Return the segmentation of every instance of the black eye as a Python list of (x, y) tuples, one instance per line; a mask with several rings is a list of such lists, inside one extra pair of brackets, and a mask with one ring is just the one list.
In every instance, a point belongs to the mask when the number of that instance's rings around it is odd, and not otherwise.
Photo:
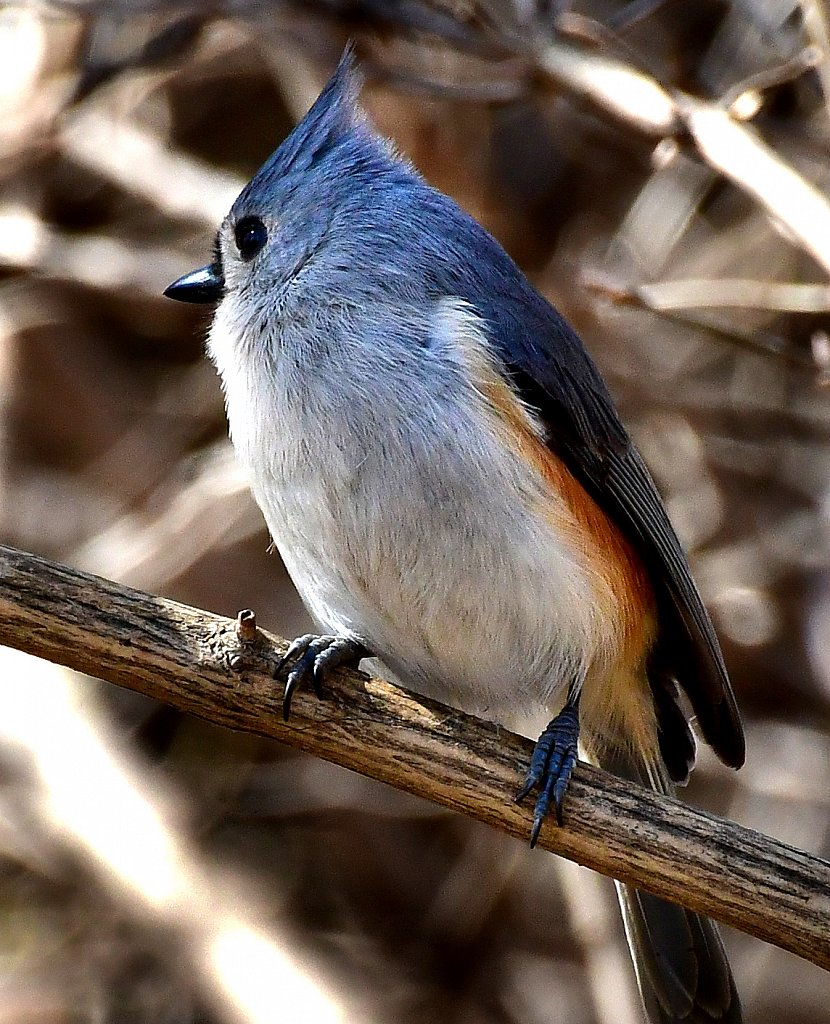
[(267, 239), (267, 229), (259, 217), (251, 216), (241, 219), (236, 225), (234, 234), (237, 247), (241, 257), (246, 262), (251, 260), (265, 246)]

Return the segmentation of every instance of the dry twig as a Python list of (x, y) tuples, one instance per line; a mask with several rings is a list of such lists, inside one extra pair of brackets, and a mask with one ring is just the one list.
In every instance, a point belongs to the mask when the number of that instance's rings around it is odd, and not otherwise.
[(663, 138), (687, 132), (694, 142), (700, 155), (708, 164), (750, 195), (826, 270), (830, 269), (830, 205), (825, 196), (768, 146), (755, 131), (736, 120), (725, 104), (709, 102), (662, 86), (659, 82), (630, 65), (611, 57), (592, 53), (564, 43), (553, 42), (539, 56), (540, 66), (574, 93), (585, 97), (618, 119), (646, 133)]

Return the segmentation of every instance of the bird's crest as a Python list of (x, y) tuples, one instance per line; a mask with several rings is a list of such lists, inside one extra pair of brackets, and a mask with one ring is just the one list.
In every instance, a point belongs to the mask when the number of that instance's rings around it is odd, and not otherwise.
[(341, 57), (336, 69), (318, 97), (304, 117), (262, 167), (254, 180), (259, 188), (267, 187), (269, 180), (306, 172), (336, 144), (366, 122), (358, 101), (363, 79), (356, 66), (353, 48), (350, 43)]

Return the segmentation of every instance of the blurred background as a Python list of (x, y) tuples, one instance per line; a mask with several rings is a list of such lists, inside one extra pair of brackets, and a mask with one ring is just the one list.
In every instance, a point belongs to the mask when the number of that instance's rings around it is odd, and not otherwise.
[[(830, 856), (830, 543), (830, 292), (820, 230), (830, 181), (830, 78), (827, 7), (811, 0), (574, 0), (275, 0), (191, 3), (169, 0), (3, 4), (0, 13), (0, 541), (151, 591), (230, 615), (252, 606), (261, 625), (291, 637), (308, 624), (228, 447), (220, 389), (202, 351), (210, 310), (166, 301), (160, 293), (177, 276), (208, 261), (214, 231), (239, 189), (308, 107), (352, 37), (367, 76), (364, 102), (376, 124), (427, 176), (485, 224), (584, 336), (662, 489), (718, 628), (748, 731), (748, 765), (733, 775), (702, 752), (688, 799), (810, 852)], [(0, 650), (0, 1022), (396, 1022), (640, 1024), (640, 1010), (609, 881), (412, 798), (259, 738), (230, 733), (17, 653)], [(830, 1019), (830, 976), (745, 935), (724, 930), (749, 1024), (819, 1024)], [(705, 110), (753, 133), (749, 159), (729, 134), (707, 142), (659, 112), (683, 93), (706, 102)]]

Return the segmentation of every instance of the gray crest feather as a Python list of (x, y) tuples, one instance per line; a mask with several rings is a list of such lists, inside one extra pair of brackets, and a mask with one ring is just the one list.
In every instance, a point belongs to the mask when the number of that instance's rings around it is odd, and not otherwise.
[(353, 48), (350, 44), (344, 51), (334, 72), (320, 94), (304, 117), (258, 172), (255, 179), (258, 189), (266, 189), (274, 179), (306, 173), (319, 158), (345, 138), (356, 128), (364, 123), (365, 119), (358, 102), (363, 79), (356, 66)]

